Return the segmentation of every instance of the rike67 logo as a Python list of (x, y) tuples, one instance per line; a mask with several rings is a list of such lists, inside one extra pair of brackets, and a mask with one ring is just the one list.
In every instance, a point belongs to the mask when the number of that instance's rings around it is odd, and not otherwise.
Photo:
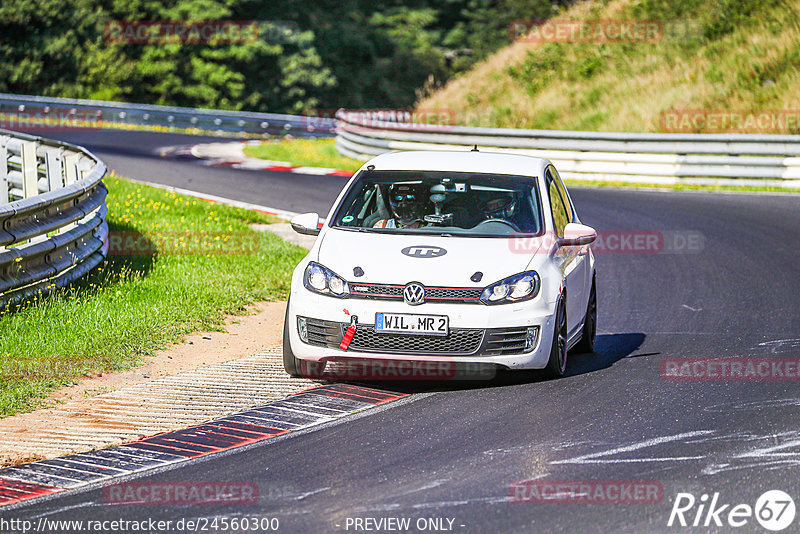
[(790, 495), (780, 490), (770, 490), (758, 497), (754, 506), (743, 503), (735, 505), (721, 501), (718, 491), (711, 496), (704, 494), (698, 499), (691, 493), (678, 493), (675, 500), (666, 526), (695, 527), (730, 527), (737, 528), (749, 525), (748, 532), (753, 530), (753, 518), (762, 527), (770, 531), (781, 531), (793, 524), (796, 513), (795, 503)]

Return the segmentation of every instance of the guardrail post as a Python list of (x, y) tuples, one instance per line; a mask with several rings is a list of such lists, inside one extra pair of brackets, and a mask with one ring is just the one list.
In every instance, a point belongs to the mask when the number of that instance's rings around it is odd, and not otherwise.
[[(80, 157), (76, 154), (70, 154), (63, 158), (64, 169), (64, 187), (67, 187), (77, 181), (79, 176), (79, 172), (78, 168)], [(58, 233), (65, 233), (78, 226), (76, 222), (68, 224), (59, 229)]]
[(21, 144), (21, 167), (23, 178), (23, 194), (24, 198), (29, 198), (39, 194), (38, 185), (38, 165), (36, 153), (36, 143), (33, 141), (23, 141)]
[(48, 150), (45, 154), (46, 175), (50, 192), (63, 187), (63, 167), (62, 162), (63, 155), (61, 150)]
[(0, 204), (9, 203), (8, 166), (8, 160), (7, 143), (9, 138), (5, 137), (0, 137)]
[(78, 180), (78, 172), (77, 165), (78, 167), (79, 157), (75, 154), (71, 154), (65, 157), (65, 186), (68, 186), (74, 183)]
[[(64, 164), (64, 158), (63, 149), (57, 150), (48, 150), (45, 154), (46, 174), (49, 188), (49, 192), (65, 187)], [(70, 223), (58, 229), (55, 234), (61, 234), (67, 232), (78, 225), (74, 223)]]

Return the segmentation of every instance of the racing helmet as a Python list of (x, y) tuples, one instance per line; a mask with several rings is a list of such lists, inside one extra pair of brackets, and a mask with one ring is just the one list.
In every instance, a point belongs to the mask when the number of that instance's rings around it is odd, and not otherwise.
[(516, 202), (513, 193), (492, 193), (483, 203), (483, 213), (485, 219), (502, 219), (507, 220), (512, 218), (516, 211)]
[(389, 190), (389, 202), (392, 213), (400, 222), (408, 224), (418, 220), (422, 220), (425, 214), (425, 198), (413, 185), (407, 184), (393, 184)]

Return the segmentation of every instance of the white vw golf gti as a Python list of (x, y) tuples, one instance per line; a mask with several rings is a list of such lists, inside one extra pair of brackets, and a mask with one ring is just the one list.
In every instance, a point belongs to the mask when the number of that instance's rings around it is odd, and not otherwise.
[(300, 214), (291, 221), (295, 231), (318, 236), (312, 249), (294, 271), (284, 327), (283, 358), (287, 373), (303, 375), (305, 366), (322, 367), (325, 362), (351, 359), (392, 361), (478, 363), (505, 369), (545, 369), (553, 378), (564, 375), (568, 350), (593, 351), (597, 316), (594, 257), (588, 245), (597, 237), (594, 229), (581, 224), (569, 195), (553, 165), (547, 159), (473, 151), (458, 152), (397, 152), (379, 156), (366, 163), (345, 186), (320, 230), (318, 214)]

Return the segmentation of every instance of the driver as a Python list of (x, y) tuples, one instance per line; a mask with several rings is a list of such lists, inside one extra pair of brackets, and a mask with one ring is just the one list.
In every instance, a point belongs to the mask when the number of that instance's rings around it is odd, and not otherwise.
[(389, 187), (389, 203), (393, 217), (389, 219), (380, 219), (373, 226), (373, 228), (418, 228), (424, 225), (424, 217), (426, 209), (424, 197), (412, 186), (407, 184), (395, 184)]
[(511, 221), (516, 211), (516, 202), (512, 193), (496, 193), (491, 195), (488, 199), (484, 201), (483, 208), (483, 215), (485, 220), (492, 219), (498, 219)]

